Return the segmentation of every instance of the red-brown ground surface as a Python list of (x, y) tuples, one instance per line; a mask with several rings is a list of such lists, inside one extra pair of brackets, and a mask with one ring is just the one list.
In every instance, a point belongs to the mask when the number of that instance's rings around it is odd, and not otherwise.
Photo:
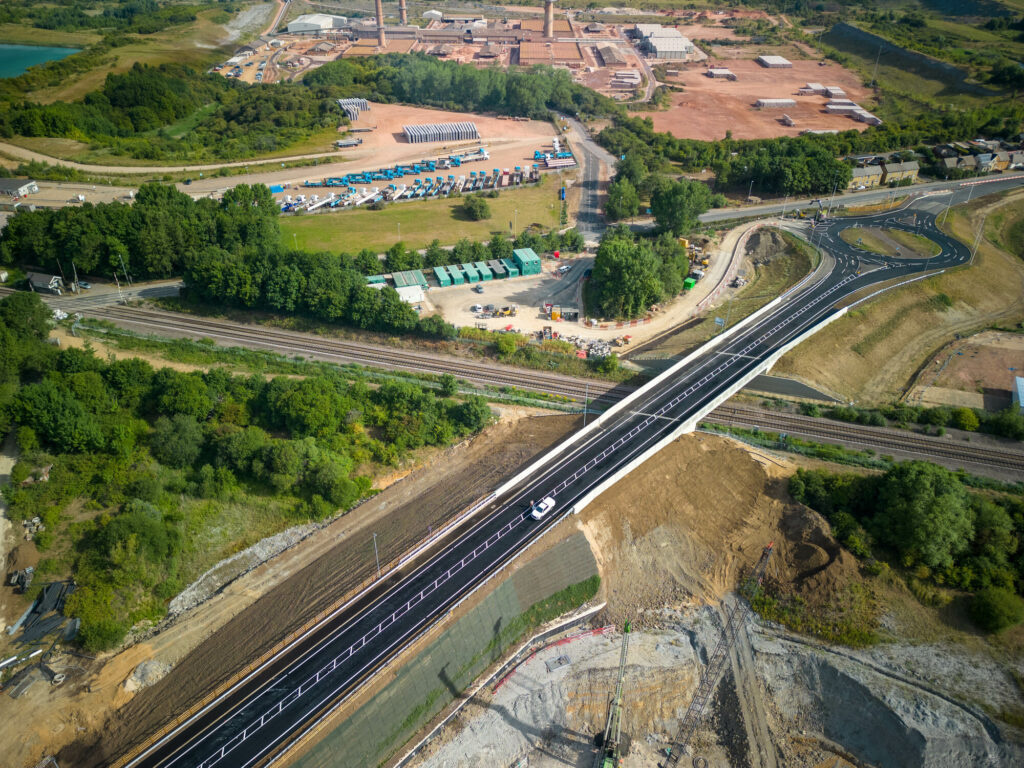
[[(685, 85), (685, 92), (672, 94), (672, 107), (664, 111), (638, 113), (642, 117), (651, 117), (655, 130), (668, 132), (677, 137), (704, 140), (722, 139), (728, 129), (736, 139), (770, 138), (780, 136), (797, 136), (804, 130), (862, 130), (867, 126), (843, 115), (827, 115), (822, 111), (827, 100), (824, 96), (798, 96), (796, 90), (809, 82), (841, 86), (848, 97), (870, 110), (869, 91), (862, 86), (858, 76), (834, 63), (821, 66), (815, 61), (793, 61), (793, 67), (786, 69), (766, 69), (750, 59), (714, 60), (714, 66), (728, 68), (737, 76), (737, 80), (712, 79), (704, 76), (705, 66), (691, 65), (666, 82)], [(752, 106), (758, 98), (790, 98), (796, 101), (794, 109), (758, 110)], [(785, 112), (795, 121), (795, 126), (784, 126), (780, 120)]]

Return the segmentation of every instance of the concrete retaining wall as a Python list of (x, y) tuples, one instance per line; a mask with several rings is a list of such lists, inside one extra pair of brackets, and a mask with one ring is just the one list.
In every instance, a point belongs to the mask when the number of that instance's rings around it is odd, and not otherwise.
[(501, 635), (512, 621), (533, 605), (572, 585), (598, 574), (597, 565), (585, 537), (579, 532), (525, 564), (447, 629), (412, 660), (394, 671), (392, 680), (343, 722), (325, 735), (291, 764), (297, 768), (367, 768), (384, 762), (488, 667), (500, 658), (506, 647), (518, 638)]

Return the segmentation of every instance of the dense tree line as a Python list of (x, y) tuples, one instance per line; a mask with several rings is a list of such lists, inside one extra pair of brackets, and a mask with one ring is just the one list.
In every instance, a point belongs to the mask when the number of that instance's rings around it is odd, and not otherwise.
[[(1018, 497), (992, 497), (969, 493), (957, 474), (933, 464), (922, 462), (903, 462), (882, 475), (832, 474), (823, 470), (800, 470), (790, 479), (791, 496), (821, 512), (830, 522), (837, 538), (856, 556), (870, 560), (885, 556), (914, 579), (966, 590), (985, 592), (981, 614), (991, 613), (991, 603), (1002, 604), (1004, 595), (1010, 595), (1009, 604), (1020, 605), (1017, 595), (1024, 586), (1024, 554), (1019, 545), (1024, 532), (1024, 505)], [(1001, 629), (998, 619), (983, 618), (985, 629)]]
[[(370, 492), (370, 479), (361, 468), (377, 463), (393, 464), (410, 450), (429, 445), (443, 445), (482, 428), (491, 418), (489, 406), (478, 396), (457, 401), (407, 382), (389, 381), (374, 389), (330, 374), (301, 379), (233, 375), (221, 369), (190, 373), (154, 368), (139, 358), (104, 361), (87, 349), (59, 349), (47, 343), (51, 314), (35, 294), (16, 293), (0, 301), (0, 435), (15, 429), (22, 456), (2, 492), (15, 521), (39, 515), (47, 528), (36, 536), (42, 550), (67, 537), (71, 547), (61, 547), (61, 560), (40, 563), (42, 571), (70, 570), (79, 587), (67, 610), (83, 620), (79, 641), (92, 651), (114, 646), (137, 619), (161, 616), (167, 600), (198, 574), (182, 570), (182, 550), (217, 528), (220, 505), (235, 503), (254, 514), (258, 506), (243, 499), (269, 499), (295, 521), (319, 519), (351, 506)], [(63, 509), (75, 499), (85, 499), (87, 509), (100, 511), (66, 527)], [(43, 465), (53, 465), (47, 482), (25, 482)], [(206, 506), (185, 503), (187, 499), (210, 500)]]
[(302, 314), (329, 322), (350, 325), (361, 329), (391, 333), (413, 333), (429, 337), (454, 338), (456, 329), (438, 316), (422, 318), (389, 286), (378, 289), (367, 287), (363, 272), (350, 254), (311, 253), (283, 250), (270, 253), (248, 252), (231, 252), (214, 245), (186, 258), (183, 276), (187, 299), (222, 306), (264, 309), (277, 312)]
[(207, 199), (195, 200), (167, 185), (149, 184), (140, 187), (132, 205), (119, 202), (23, 212), (9, 220), (0, 240), (0, 263), (39, 268), (71, 277), (71, 261), (80, 275), (118, 275), (123, 280), (122, 259), (128, 275), (135, 279), (168, 277), (181, 274), (184, 262), (192, 255), (212, 246), (230, 252), (264, 253), (279, 247), (278, 207), (265, 186), (240, 185), (228, 190), (220, 202)]
[(495, 67), (481, 69), (451, 61), (442, 61), (424, 54), (403, 55), (391, 54), (386, 56), (341, 60), (329, 63), (307, 74), (303, 81), (308, 87), (331, 86), (342, 89), (349, 95), (366, 97), (376, 101), (422, 104), (463, 111), (485, 111), (511, 115), (544, 118), (551, 110), (571, 114), (609, 114), (617, 109), (611, 100), (575, 83), (567, 71), (544, 66), (536, 66), (527, 70), (505, 71)]
[(689, 268), (686, 251), (669, 232), (652, 239), (638, 237), (623, 225), (607, 231), (596, 253), (592, 276), (594, 298), (599, 312), (608, 317), (619, 318), (636, 318), (647, 312), (651, 305), (676, 295), (682, 290)]
[(29, 0), (7, 0), (0, 8), (0, 23), (16, 23), (42, 29), (72, 32), (87, 30), (115, 30), (128, 33), (151, 34), (175, 25), (191, 22), (196, 19), (196, 12), (204, 6), (197, 2), (186, 4), (153, 0), (109, 0), (101, 3), (94, 0), (64, 0), (58, 3), (40, 3)]
[[(354, 95), (384, 102), (402, 102), (543, 118), (550, 109), (571, 113), (606, 113), (615, 107), (609, 100), (573, 82), (568, 73), (546, 67), (510, 72), (439, 61), (424, 55), (391, 55), (330, 63), (307, 74), (301, 82), (249, 85), (214, 74), (199, 73), (183, 65), (165, 64), (155, 67), (136, 63), (127, 73), (108, 75), (103, 87), (74, 102), (36, 103), (23, 99), (24, 88), (10, 86), (0, 92), (6, 102), (0, 113), (0, 136), (63, 137), (100, 143), (119, 153), (150, 160), (189, 159), (226, 159), (247, 157), (283, 148), (317, 131), (346, 121), (335, 100)], [(214, 108), (181, 137), (173, 137), (165, 130), (209, 104)]]

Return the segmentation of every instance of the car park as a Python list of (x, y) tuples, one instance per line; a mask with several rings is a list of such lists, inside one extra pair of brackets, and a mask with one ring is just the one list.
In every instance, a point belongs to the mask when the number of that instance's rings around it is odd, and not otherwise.
[(530, 516), (536, 520), (540, 520), (555, 507), (555, 497), (549, 496), (532, 505), (530, 509)]

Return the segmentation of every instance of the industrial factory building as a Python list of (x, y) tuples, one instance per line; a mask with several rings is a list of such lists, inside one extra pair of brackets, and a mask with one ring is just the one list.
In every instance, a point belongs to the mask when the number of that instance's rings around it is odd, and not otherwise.
[(307, 14), (296, 18), (287, 25), (287, 32), (293, 34), (315, 34), (349, 26), (347, 17), (324, 14)]
[(646, 43), (647, 50), (657, 59), (664, 60), (684, 60), (694, 51), (694, 47), (690, 40), (684, 37), (657, 37), (649, 39)]
[(783, 57), (775, 55), (762, 55), (757, 57), (757, 62), (762, 66), (768, 68), (792, 68), (792, 63)]
[(407, 139), (410, 143), (446, 142), (453, 141), (477, 140), (481, 137), (475, 124), (471, 122), (459, 122), (457, 123), (446, 123), (402, 126)]

